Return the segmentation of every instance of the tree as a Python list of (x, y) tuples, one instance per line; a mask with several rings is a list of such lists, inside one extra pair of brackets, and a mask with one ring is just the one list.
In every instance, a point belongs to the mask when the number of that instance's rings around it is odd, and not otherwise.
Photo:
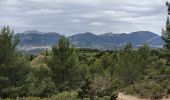
[(85, 81), (83, 86), (82, 86), (80, 91), (78, 91), (78, 95), (81, 99), (86, 98), (88, 98), (89, 96), (90, 100), (94, 100), (94, 91), (93, 91), (91, 86), (92, 84), (92, 80), (91, 82), (90, 78), (87, 78)]
[(138, 54), (136, 50), (133, 50), (133, 48), (131, 44), (127, 44), (122, 52), (119, 53), (118, 61), (116, 65), (116, 72), (118, 75), (124, 86), (127, 86), (132, 84), (137, 80), (139, 80), (141, 75), (141, 71), (140, 69), (142, 64), (141, 63), (141, 58)]
[(0, 48), (1, 46), (0, 51), (1, 51), (0, 54), (0, 64), (8, 64), (8, 62), (12, 59), (10, 59), (11, 57), (9, 56), (13, 56), (15, 51), (15, 49), (17, 45), (19, 42), (19, 41), (18, 37), (14, 37), (14, 35), (13, 37), (14, 31), (12, 31), (8, 28), (10, 27), (5, 27), (3, 28), (2, 29), (0, 35)]
[(144, 77), (146, 66), (148, 62), (147, 60), (150, 55), (150, 51), (151, 53), (149, 46), (146, 44), (142, 45), (144, 46), (139, 47), (138, 52), (138, 57), (139, 55), (141, 59), (140, 60), (140, 64), (142, 65), (137, 67), (141, 67), (141, 71), (140, 71), (142, 75), (142, 77)]
[(164, 30), (163, 28), (162, 33), (162, 39), (165, 41), (166, 45), (165, 43), (165, 48), (170, 49), (170, 24), (169, 17), (167, 17), (166, 25), (166, 29)]
[(108, 70), (111, 76), (112, 77), (114, 73), (115, 67), (116, 62), (117, 64), (117, 55), (114, 53), (105, 53), (102, 57), (101, 55), (100, 61), (101, 59), (100, 63), (101, 61), (101, 65), (103, 68)]
[(28, 63), (26, 59), (26, 58), (19, 54), (15, 51), (16, 47), (19, 42), (19, 39), (13, 35), (14, 33), (14, 31), (11, 31), (9, 27), (5, 27), (1, 30), (0, 37), (0, 84), (0, 96), (1, 98), (12, 97), (23, 96), (25, 93), (25, 91), (23, 90), (26, 77), (29, 72), (30, 68)]
[(52, 72), (52, 77), (54, 81), (61, 91), (62, 91), (68, 88), (71, 88), (77, 85), (75, 84), (77, 80), (76, 73), (77, 55), (76, 57), (74, 48), (71, 47), (70, 42), (65, 38), (67, 37), (61, 36), (61, 37), (58, 42), (57, 44), (52, 47), (52, 54), (51, 56), (47, 58), (47, 65), (51, 68)]
[[(169, 16), (167, 18), (166, 24), (165, 28), (166, 27), (165, 31), (163, 28), (162, 33), (162, 38), (166, 43), (165, 47), (168, 49), (170, 49), (170, 25)], [(170, 16), (169, 9), (170, 11), (169, 7), (170, 8), (169, 6), (169, 2), (166, 2), (166, 6), (168, 6), (168, 16), (169, 14)]]
[(112, 59), (109, 53), (104, 54), (101, 58), (101, 65), (104, 69), (108, 69), (106, 68), (111, 67), (112, 63)]
[(26, 79), (27, 84), (26, 87), (28, 91), (27, 94), (27, 96), (31, 96), (44, 97), (48, 97), (52, 95), (56, 92), (56, 88), (55, 85), (50, 76), (51, 72), (51, 70), (44, 64), (40, 64), (38, 65), (37, 65), (33, 67), (31, 72), (28, 76), (27, 81)]
[[(164, 29), (162, 29), (162, 36), (161, 36), (163, 40), (164, 40), (166, 44), (165, 43), (164, 47), (169, 50), (167, 52), (168, 56), (167, 54), (168, 58), (167, 56), (167, 62), (170, 62), (170, 56), (169, 58), (170, 53), (169, 49), (170, 51), (170, 26), (169, 15), (167, 18), (167, 19), (165, 27), (166, 27), (164, 31)], [(166, 4), (168, 7), (168, 16), (169, 14), (170, 16), (169, 10), (170, 12), (170, 8), (169, 3), (168, 1)]]

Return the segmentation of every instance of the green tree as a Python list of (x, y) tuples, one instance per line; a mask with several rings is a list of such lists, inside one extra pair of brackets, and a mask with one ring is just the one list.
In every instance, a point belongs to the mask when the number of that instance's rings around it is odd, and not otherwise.
[(144, 44), (143, 46), (139, 47), (138, 52), (138, 56), (140, 56), (140, 63), (141, 65), (137, 67), (141, 67), (141, 71), (140, 71), (143, 78), (144, 78), (145, 73), (146, 75), (145, 70), (147, 69), (146, 66), (149, 62), (147, 61), (149, 60), (147, 60), (150, 55), (150, 51), (151, 52), (149, 47), (148, 44)]
[(91, 85), (92, 85), (92, 80), (91, 82), (90, 78), (86, 78), (86, 79), (83, 85), (79, 91), (78, 92), (78, 96), (82, 99), (86, 98), (90, 98), (90, 100), (94, 100), (94, 92)]
[(58, 42), (57, 44), (52, 47), (52, 54), (51, 56), (47, 58), (47, 65), (51, 68), (52, 72), (52, 77), (57, 86), (62, 91), (68, 88), (74, 88), (72, 87), (76, 86), (77, 76), (78, 78), (77, 72), (77, 68), (76, 70), (77, 64), (77, 55), (76, 57), (74, 48), (71, 47), (70, 43), (67, 39), (66, 37), (62, 36), (61, 37)]
[(26, 79), (27, 84), (26, 87), (28, 91), (27, 94), (27, 96), (45, 97), (48, 97), (52, 95), (56, 92), (56, 88), (54, 83), (50, 76), (51, 75), (51, 71), (45, 64), (41, 64), (33, 67), (31, 72), (28, 76), (27, 81)]
[(101, 62), (100, 60), (101, 64), (101, 65), (104, 69), (108, 70), (111, 76), (111, 78), (114, 74), (114, 72), (117, 61), (118, 57), (117, 59), (117, 54), (113, 53), (106, 53), (100, 58)]
[(19, 42), (19, 39), (13, 35), (14, 33), (14, 31), (11, 31), (9, 27), (5, 27), (1, 30), (0, 37), (0, 84), (0, 97), (2, 98), (11, 97), (24, 96), (25, 92), (25, 90), (23, 90), (25, 82), (25, 80), (30, 69), (29, 65), (25, 57), (19, 54), (15, 51), (16, 47)]
[(104, 54), (101, 58), (101, 65), (104, 69), (108, 69), (106, 68), (111, 67), (112, 63), (112, 59), (110, 54), (108, 53)]
[(19, 42), (19, 41), (18, 37), (14, 37), (14, 35), (13, 37), (14, 31), (12, 31), (8, 28), (10, 27), (5, 27), (3, 28), (2, 29), (0, 35), (0, 48), (1, 46), (0, 51), (1, 51), (0, 54), (0, 64), (4, 64), (7, 65), (9, 61), (10, 62), (12, 60), (11, 57), (12, 56), (14, 55), (15, 49), (17, 45)]
[[(161, 36), (163, 40), (164, 40), (166, 44), (164, 46), (167, 50), (168, 48), (167, 54), (168, 58), (167, 56), (167, 62), (169, 62), (170, 62), (170, 56), (169, 58), (170, 53), (169, 49), (170, 51), (170, 24), (169, 17), (168, 15), (165, 27), (167, 28), (163, 29), (162, 30), (162, 36)], [(168, 14), (170, 14), (169, 12)], [(169, 64), (170, 63), (168, 63), (168, 64)]]
[(165, 25), (166, 29), (164, 30), (163, 28), (162, 33), (162, 39), (165, 41), (166, 45), (165, 43), (165, 48), (170, 49), (170, 24), (169, 17), (167, 17), (166, 26)]
[(119, 78), (122, 82), (124, 86), (130, 85), (134, 83), (137, 80), (139, 80), (139, 78), (141, 75), (141, 69), (140, 71), (141, 65), (141, 57), (138, 55), (136, 50), (133, 50), (133, 48), (131, 44), (127, 44), (122, 52), (119, 53), (118, 61), (116, 65), (116, 73), (118, 74)]

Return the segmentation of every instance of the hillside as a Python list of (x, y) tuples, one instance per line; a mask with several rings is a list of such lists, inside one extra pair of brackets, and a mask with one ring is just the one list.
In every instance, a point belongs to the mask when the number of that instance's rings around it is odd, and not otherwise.
[[(146, 31), (139, 31), (137, 32), (133, 32), (128, 34), (126, 33), (115, 34), (113, 33), (107, 33), (99, 35), (95, 35), (95, 34), (90, 32), (82, 33), (81, 33), (68, 37), (72, 45), (78, 48), (88, 48), (104, 50), (111, 49), (121, 49), (125, 44), (130, 43), (135, 47), (139, 47), (141, 45), (145, 43), (147, 43), (149, 44), (151, 48), (161, 48), (164, 44), (164, 43), (160, 36), (152, 32)], [(26, 31), (28, 32), (20, 33), (15, 34), (20, 37), (20, 43), (17, 49), (27, 51), (32, 53), (41, 51), (51, 47), (53, 45), (58, 41), (61, 35), (58, 33), (52, 32), (46, 33), (35, 31)]]
[[(146, 98), (149, 100), (158, 100), (169, 99), (170, 93), (170, 88), (169, 86), (170, 82), (169, 78), (170, 74), (170, 50), (166, 48), (158, 49), (150, 49), (149, 45), (144, 45), (138, 48), (134, 48), (129, 42), (133, 43), (133, 41), (136, 41), (136, 47), (141, 43), (154, 40), (157, 35), (143, 32), (137, 32), (129, 34), (116, 34), (117, 38), (114, 33), (110, 33), (99, 35), (95, 35), (89, 32), (87, 33), (78, 34), (73, 37), (68, 37), (62, 36), (56, 33), (44, 33), (36, 31), (31, 31), (17, 34), (23, 42), (21, 42), (17, 49), (18, 39), (14, 37), (13, 31), (8, 28), (10, 27), (4, 27), (1, 32), (0, 37), (0, 81), (0, 100), (12, 100), (16, 99), (29, 100), (84, 100), (116, 100), (116, 98), (123, 100), (142, 100)], [(95, 44), (106, 43), (115, 43), (119, 44), (123, 42), (127, 43), (122, 50), (108, 50), (104, 51), (95, 49), (83, 48), (75, 49), (77, 48), (72, 47), (70, 41), (74, 41), (87, 42), (91, 43), (91, 45)], [(48, 35), (50, 35), (51, 39), (60, 38), (57, 43), (53, 46), (52, 50), (48, 50), (44, 52), (40, 52), (50, 47), (51, 43), (56, 43), (51, 40), (48, 41)], [(18, 52), (18, 48), (22, 46), (28, 47), (26, 53)], [(36, 55), (28, 54), (28, 50), (31, 53), (40, 53)], [(41, 48), (40, 47), (47, 46), (46, 48)], [(135, 38), (140, 37), (139, 40)], [(118, 41), (115, 39), (121, 39)], [(36, 49), (39, 48), (39, 51)]]

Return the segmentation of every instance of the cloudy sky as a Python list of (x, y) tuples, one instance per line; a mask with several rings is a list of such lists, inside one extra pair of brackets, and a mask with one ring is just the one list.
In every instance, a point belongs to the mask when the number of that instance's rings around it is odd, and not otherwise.
[(166, 0), (0, 0), (0, 27), (5, 26), (3, 25), (8, 25), (17, 32), (22, 32), (30, 30), (37, 30), (43, 32), (56, 32), (67, 35), (71, 35), (79, 33), (88, 32), (92, 32), (96, 34), (100, 34), (109, 32), (118, 33), (126, 32), (127, 33), (135, 31), (151, 31), (156, 33), (160, 35), (161, 29), (164, 27), (167, 15), (165, 3)]

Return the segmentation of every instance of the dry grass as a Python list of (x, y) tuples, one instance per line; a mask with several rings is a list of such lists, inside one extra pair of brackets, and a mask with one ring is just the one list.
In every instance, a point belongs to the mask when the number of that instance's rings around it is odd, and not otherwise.
[[(118, 100), (151, 100), (146, 98), (144, 99), (134, 96), (130, 95), (126, 95), (123, 93), (119, 93), (118, 98)], [(159, 99), (162, 100), (170, 100), (170, 98), (162, 98), (164, 99)]]

